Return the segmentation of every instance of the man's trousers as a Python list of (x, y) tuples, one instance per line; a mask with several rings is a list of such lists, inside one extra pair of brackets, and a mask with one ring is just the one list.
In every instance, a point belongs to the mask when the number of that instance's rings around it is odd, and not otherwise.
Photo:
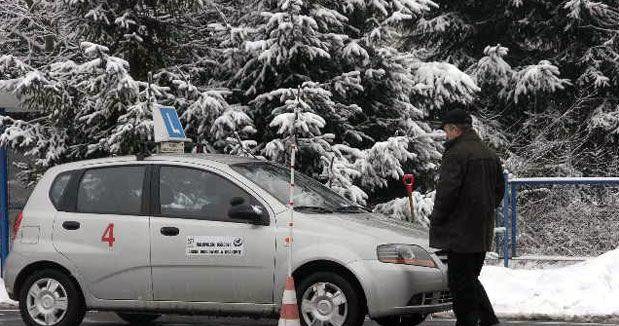
[(478, 279), (485, 259), (485, 253), (458, 253), (450, 252), (448, 255), (448, 280), (451, 293), (454, 299), (453, 308), (457, 321), (456, 326), (487, 326), (494, 325), (499, 323), (483, 286)]

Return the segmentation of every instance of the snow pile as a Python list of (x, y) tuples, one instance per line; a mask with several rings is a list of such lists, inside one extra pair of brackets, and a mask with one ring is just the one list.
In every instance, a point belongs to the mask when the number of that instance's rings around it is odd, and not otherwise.
[(556, 269), (536, 270), (518, 270), (489, 266), (483, 268), (480, 279), (486, 289), (496, 311), (499, 316), (530, 316), (569, 319), (574, 319), (605, 316), (619, 316), (619, 248), (585, 262), (570, 266)]
[(4, 284), (4, 282), (1, 277), (0, 280), (0, 305), (3, 304), (18, 304), (14, 301), (10, 300), (7, 293), (6, 292)]

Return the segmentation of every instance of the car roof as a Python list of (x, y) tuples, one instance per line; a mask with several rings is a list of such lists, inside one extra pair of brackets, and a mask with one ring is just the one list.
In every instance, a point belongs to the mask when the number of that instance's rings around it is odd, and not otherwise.
[(247, 157), (230, 155), (222, 154), (198, 153), (192, 153), (190, 154), (156, 154), (145, 158), (145, 160), (152, 161), (185, 161), (208, 160), (227, 165), (242, 163), (261, 162), (265, 161), (255, 158)]
[[(226, 165), (231, 165), (240, 163), (263, 162), (267, 162), (256, 158), (219, 154), (193, 153), (191, 154), (155, 154), (144, 158), (144, 161), (167, 162), (204, 163), (204, 161), (208, 161)], [(103, 165), (107, 163), (135, 162), (139, 161), (135, 155), (129, 156), (115, 156), (96, 159), (77, 161), (60, 165), (57, 168), (64, 169), (72, 169), (86, 167), (96, 165)]]

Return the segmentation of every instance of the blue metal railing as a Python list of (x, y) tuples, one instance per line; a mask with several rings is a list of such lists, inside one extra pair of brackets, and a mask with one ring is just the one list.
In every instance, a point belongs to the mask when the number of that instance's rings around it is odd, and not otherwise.
[[(502, 250), (503, 250), (504, 267), (508, 267), (509, 263), (509, 258), (517, 256), (517, 241), (518, 237), (517, 218), (517, 208), (518, 188), (522, 186), (536, 186), (559, 185), (594, 185), (619, 186), (619, 177), (580, 177), (576, 178), (568, 177), (554, 177), (550, 178), (546, 177), (534, 178), (514, 178), (506, 171), (504, 171), (505, 185), (505, 192), (502, 205), (503, 225), (504, 229)], [(511, 223), (511, 231), (508, 235), (508, 227)], [(511, 253), (509, 249), (508, 241), (511, 242)]]
[[(9, 228), (8, 199), (8, 179), (7, 154), (6, 147), (0, 147), (0, 269), (3, 273), (5, 260), (9, 252), (9, 239), (10, 235)], [(4, 115), (6, 110), (0, 107), (0, 115)]]

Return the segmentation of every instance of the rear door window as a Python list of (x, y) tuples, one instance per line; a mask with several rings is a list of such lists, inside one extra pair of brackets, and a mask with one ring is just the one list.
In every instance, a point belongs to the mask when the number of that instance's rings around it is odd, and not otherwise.
[(54, 181), (50, 190), (50, 199), (55, 207), (58, 209), (60, 206), (61, 199), (67, 189), (72, 176), (72, 172), (65, 172), (58, 175)]
[(85, 213), (120, 214), (123, 215), (137, 215), (141, 213), (145, 170), (145, 166), (122, 166), (118, 167), (97, 168), (85, 171), (79, 183), (77, 198), (77, 211)]

